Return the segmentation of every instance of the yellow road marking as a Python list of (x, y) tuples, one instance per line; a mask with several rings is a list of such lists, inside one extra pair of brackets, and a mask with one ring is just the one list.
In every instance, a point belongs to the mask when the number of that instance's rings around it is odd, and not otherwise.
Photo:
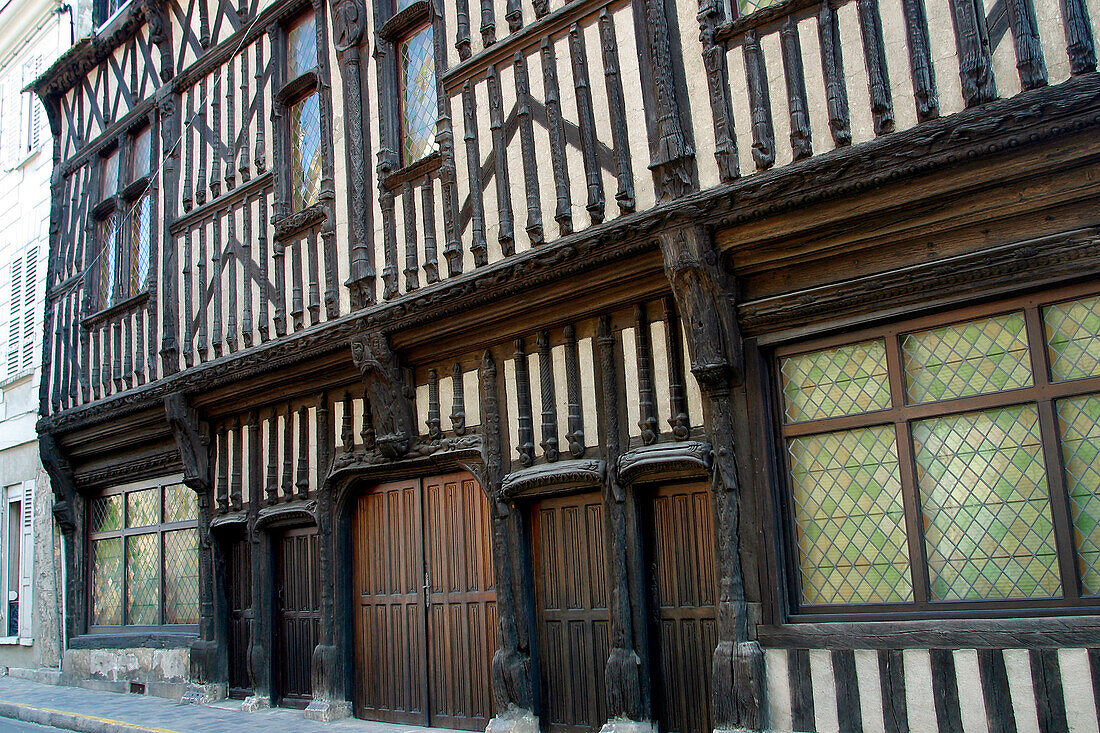
[(122, 725), (141, 728), (156, 733), (180, 733), (177, 731), (160, 728), (151, 728), (128, 722), (111, 719), (97, 716), (47, 708), (39, 708), (25, 704), (8, 701), (4, 700), (0, 700), (0, 704), (5, 704), (42, 712), (60, 714), (87, 719), (109, 724)]

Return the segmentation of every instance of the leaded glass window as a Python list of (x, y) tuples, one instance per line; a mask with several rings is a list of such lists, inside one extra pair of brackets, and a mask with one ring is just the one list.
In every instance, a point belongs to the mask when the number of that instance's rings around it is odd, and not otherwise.
[(119, 165), (119, 152), (117, 148), (102, 159), (100, 175), (100, 185), (101, 199), (106, 199), (115, 195), (118, 191)]
[(116, 217), (113, 212), (96, 223), (96, 236), (99, 247), (99, 278), (98, 298), (100, 307), (108, 307), (118, 296), (118, 263), (119, 255), (117, 238), (118, 230)]
[(318, 202), (322, 173), (321, 133), (320, 122), (320, 103), (318, 93), (314, 92), (291, 106), (290, 111), (291, 143), (291, 177), (293, 204), (295, 210), (301, 210)]
[(131, 163), (130, 181), (135, 181), (151, 173), (152, 137), (152, 129), (149, 125), (132, 137), (130, 157)]
[(144, 288), (149, 273), (152, 224), (152, 203), (150, 194), (144, 194), (135, 204), (131, 216), (129, 271), (128, 285), (130, 294), (136, 294)]
[(434, 54), (433, 27), (429, 24), (414, 32), (399, 43), (400, 98), (401, 140), (402, 162), (407, 165), (416, 162), (434, 151), (438, 108)]
[(304, 73), (317, 67), (318, 63), (317, 34), (315, 17), (313, 13), (308, 13), (287, 31), (287, 65), (288, 69), (287, 80), (292, 80)]
[(197, 624), (199, 614), (197, 502), (195, 493), (181, 483), (128, 488), (93, 498), (88, 502), (89, 556), (91, 571), (91, 626), (96, 627), (184, 625)]
[(948, 315), (779, 349), (776, 367), (780, 398), (795, 588), (791, 598), (798, 608), (821, 613), (838, 606), (899, 610), (966, 609), (984, 604), (1041, 605), (1100, 602), (1100, 349), (1100, 296), (1031, 298), (1000, 307), (976, 308), (966, 317)]

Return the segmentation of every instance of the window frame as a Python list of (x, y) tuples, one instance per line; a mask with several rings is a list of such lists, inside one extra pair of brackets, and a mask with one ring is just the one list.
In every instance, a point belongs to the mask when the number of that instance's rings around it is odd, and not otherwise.
[[(963, 306), (909, 319), (896, 319), (865, 327), (779, 343), (771, 348), (767, 386), (773, 396), (769, 401), (776, 491), (776, 525), (783, 542), (775, 566), (780, 575), (779, 596), (789, 621), (810, 622), (878, 619), (889, 620), (985, 616), (1064, 615), (1100, 612), (1100, 595), (1084, 595), (1063, 461), (1056, 401), (1100, 392), (1100, 376), (1052, 381), (1042, 307), (1100, 294), (1095, 284), (1081, 284)], [(1034, 403), (1038, 414), (1042, 460), (1051, 515), (1061, 596), (1050, 598), (982, 599), (942, 601), (930, 600), (930, 585), (920, 491), (911, 428), (919, 420)], [(913, 595), (913, 601), (894, 603), (808, 605), (801, 602), (800, 560), (788, 439), (865, 427), (894, 426)], [(907, 400), (901, 337), (910, 333), (1019, 311), (1023, 312), (1033, 386), (913, 404)], [(868, 412), (787, 423), (780, 360), (786, 357), (884, 338), (891, 408)]]
[[(281, 21), (277, 42), (281, 59), (277, 65), (279, 82), (275, 97), (282, 122), (279, 133), (284, 147), (286, 164), (282, 166), (281, 183), (285, 193), (281, 196), (285, 215), (292, 215), (311, 210), (322, 203), (322, 192), (326, 175), (325, 148), (327, 144), (326, 129), (323, 119), (325, 111), (322, 80), (323, 61), (322, 56), (326, 49), (322, 37), (323, 13), (319, 13), (309, 5)], [(317, 200), (299, 207), (295, 204), (297, 193), (294, 178), (294, 166), (293, 153), (295, 144), (291, 122), (292, 109), (313, 95), (317, 96), (319, 122), (318, 136), (319, 140), (318, 151), (321, 161), (319, 177), (317, 181)], [(292, 30), (306, 21), (312, 16), (315, 31), (314, 38), (316, 49), (315, 65), (291, 77), (290, 35)]]
[[(171, 522), (164, 521), (164, 489), (183, 482), (180, 476), (132, 483), (109, 488), (88, 497), (84, 514), (85, 532), (84, 549), (86, 561), (86, 582), (87, 634), (140, 634), (154, 632), (197, 633), (199, 624), (199, 617), (194, 623), (176, 624), (165, 623), (165, 565), (164, 548), (165, 536), (171, 532), (191, 529), (195, 531), (196, 547), (200, 547), (201, 539), (198, 534), (198, 500), (196, 496), (196, 510), (194, 519)], [(158, 558), (157, 572), (159, 588), (157, 602), (158, 624), (127, 624), (127, 609), (128, 571), (126, 559), (127, 537), (151, 534), (157, 536)], [(95, 603), (95, 567), (93, 549), (93, 542), (117, 538), (122, 540), (119, 587), (121, 624), (96, 624), (94, 615)], [(158, 492), (158, 521), (153, 524), (136, 527), (127, 527), (127, 495), (152, 489)], [(93, 500), (112, 496), (121, 496), (121, 529), (93, 532), (91, 510)], [(201, 615), (201, 581), (197, 613)], [(197, 567), (201, 577), (201, 558)], [(193, 489), (184, 487), (187, 492)]]

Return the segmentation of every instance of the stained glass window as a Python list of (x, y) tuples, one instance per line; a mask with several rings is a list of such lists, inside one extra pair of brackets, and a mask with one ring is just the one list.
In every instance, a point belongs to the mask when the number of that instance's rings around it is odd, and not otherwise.
[(290, 108), (290, 117), (292, 152), (291, 164), (293, 205), (295, 210), (301, 210), (318, 202), (322, 174), (321, 169), (322, 164), (319, 95), (315, 92), (296, 103)]
[(891, 403), (887, 374), (885, 342), (881, 339), (785, 357), (779, 361), (788, 423), (847, 415), (888, 408)]
[(800, 559), (802, 602), (812, 605), (911, 601), (912, 593), (895, 435), (892, 425), (794, 438), (789, 444), (796, 530)]
[(402, 41), (399, 48), (401, 87), (401, 130), (402, 160), (406, 165), (417, 161), (434, 151), (438, 108), (434, 54), (433, 28), (428, 24)]
[(1037, 408), (1031, 404), (919, 421), (913, 424), (913, 438), (932, 596), (936, 600), (1007, 598), (1046, 598), (1060, 594), (1060, 582), (1046, 475), (1044, 466)]
[(1056, 381), (1064, 381), (1100, 375), (1100, 296), (1047, 306), (1043, 310), (1043, 314), (1050, 360), (1051, 378)]
[(1083, 591), (1087, 595), (1100, 595), (1100, 394), (1092, 394), (1059, 401), (1057, 407), (1065, 478), (1075, 538), (1075, 544)]
[(114, 213), (97, 222), (96, 228), (99, 247), (99, 301), (100, 307), (107, 307), (116, 299), (118, 269), (117, 225)]
[(902, 340), (908, 399), (915, 404), (1025, 387), (1032, 384), (1030, 361), (1023, 312), (1017, 312), (1006, 315), (971, 321), (908, 334)]
[(197, 505), (196, 494), (181, 483), (133, 489), (94, 498), (89, 501), (90, 562), (92, 570), (91, 616), (93, 626), (146, 626), (196, 624), (199, 616)]
[(287, 36), (287, 47), (288, 81), (296, 78), (302, 74), (313, 69), (318, 66), (317, 35), (315, 16), (311, 12), (289, 29)]
[[(777, 353), (791, 522), (789, 537), (797, 564), (791, 601), (818, 612), (826, 606), (905, 604), (916, 610), (960, 609), (1036, 601), (1074, 606), (1096, 602), (1100, 596), (1100, 319), (1100, 296), (1050, 303), (1031, 296), (1012, 309), (990, 310), (963, 321), (946, 313), (938, 325), (907, 329), (903, 325), (864, 331), (859, 339), (815, 349), (783, 347)], [(1050, 375), (1036, 370), (1045, 349)]]
[(131, 138), (131, 181), (135, 181), (151, 172), (152, 138), (152, 128), (148, 125)]
[(152, 204), (150, 194), (145, 194), (135, 204), (131, 217), (129, 294), (134, 295), (144, 289), (149, 272), (152, 220)]

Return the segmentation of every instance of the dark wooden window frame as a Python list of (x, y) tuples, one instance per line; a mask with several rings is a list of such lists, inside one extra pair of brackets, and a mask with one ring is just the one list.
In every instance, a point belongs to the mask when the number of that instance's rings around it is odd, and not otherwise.
[[(1100, 376), (1052, 382), (1041, 307), (1098, 293), (1095, 283), (1061, 288), (949, 310), (931, 315), (776, 345), (769, 359), (770, 373), (766, 387), (775, 398), (770, 399), (775, 468), (777, 528), (784, 539), (772, 565), (781, 576), (775, 601), (784, 604), (790, 621), (810, 622), (879, 619), (899, 620), (928, 618), (1066, 615), (1100, 612), (1100, 596), (1082, 596), (1073, 527), (1064, 473), (1054, 400), (1100, 392)], [(1063, 596), (1047, 599), (933, 601), (928, 598), (929, 584), (910, 424), (916, 420), (1021, 404), (1037, 404), (1044, 464)], [(786, 439), (855, 428), (886, 425), (895, 426), (914, 601), (899, 603), (799, 606), (799, 561)], [(1034, 386), (919, 404), (906, 403), (900, 339), (901, 334), (1023, 310)], [(779, 358), (873, 339), (885, 338), (892, 407), (885, 410), (786, 424), (783, 417), (782, 388), (778, 366)]]
[[(118, 177), (113, 194), (101, 198), (92, 209), (91, 236), (94, 242), (95, 266), (90, 274), (94, 276), (94, 295), (89, 299), (91, 310), (86, 319), (95, 321), (140, 302), (148, 295), (155, 251), (156, 198), (153, 183), (156, 172), (156, 129), (151, 119), (144, 116), (119, 136), (117, 143), (101, 151), (94, 161), (97, 168), (93, 187), (98, 197), (103, 189), (103, 178), (107, 157), (118, 153)], [(131, 219), (140, 200), (148, 194), (150, 204), (150, 242), (149, 261), (145, 280), (132, 292), (130, 282), (135, 264), (132, 260), (132, 230)], [(116, 230), (114, 246), (116, 251), (116, 295), (110, 302), (103, 302), (101, 290), (102, 272), (105, 262), (103, 245), (99, 237), (99, 225), (110, 218), (114, 218)], [(134, 176), (132, 155), (135, 139), (146, 130), (151, 136), (148, 166), (144, 175)]]
[[(125, 550), (125, 537), (147, 534), (157, 534), (160, 555), (158, 569), (159, 592), (158, 607), (162, 622), (164, 617), (164, 535), (169, 532), (188, 529), (198, 529), (198, 519), (164, 523), (164, 506), (163, 493), (164, 487), (180, 482), (173, 480), (158, 480), (108, 489), (87, 498), (85, 515), (86, 537), (85, 543), (87, 603), (88, 635), (122, 635), (126, 636), (154, 634), (161, 632), (177, 634), (192, 634), (198, 632), (198, 623), (193, 624), (119, 625), (94, 625), (94, 596), (92, 543), (97, 540), (123, 538), (123, 546), (121, 562), (121, 599), (123, 619), (125, 622), (127, 581)], [(155, 524), (131, 528), (126, 528), (126, 494), (153, 489), (161, 492), (158, 502), (160, 521)], [(91, 499), (122, 495), (122, 529), (98, 532), (91, 531)]]

